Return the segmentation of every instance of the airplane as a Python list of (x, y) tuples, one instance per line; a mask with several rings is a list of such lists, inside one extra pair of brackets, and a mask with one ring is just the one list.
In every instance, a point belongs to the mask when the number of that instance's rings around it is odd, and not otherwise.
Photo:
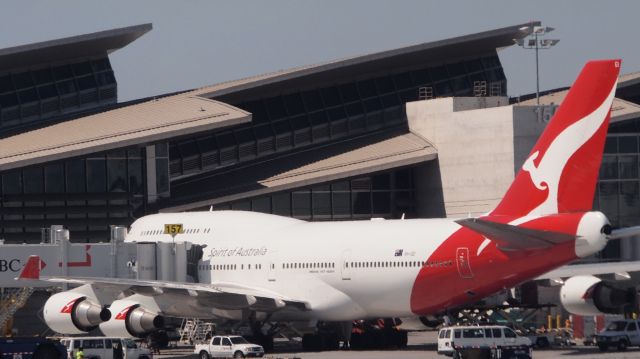
[(186, 241), (206, 247), (191, 283), (146, 279), (68, 277), (43, 277), (39, 276), (40, 258), (32, 255), (18, 279), (64, 283), (78, 287), (52, 295), (44, 305), (44, 318), (50, 329), (63, 334), (79, 334), (98, 328), (107, 336), (140, 337), (162, 326), (164, 317), (186, 317), (250, 322), (258, 336), (271, 323), (305, 322), (311, 327), (321, 323), (335, 323), (348, 329), (353, 320), (434, 315), (461, 306), (535, 278), (575, 260), (599, 252), (616, 234), (603, 212), (591, 211), (621, 60), (588, 61), (537, 142), (503, 198), (494, 210), (477, 218), (449, 219), (411, 219), (367, 221), (309, 222), (275, 215), (238, 211), (220, 211), (152, 214), (138, 219), (130, 227), (125, 241), (169, 243)]

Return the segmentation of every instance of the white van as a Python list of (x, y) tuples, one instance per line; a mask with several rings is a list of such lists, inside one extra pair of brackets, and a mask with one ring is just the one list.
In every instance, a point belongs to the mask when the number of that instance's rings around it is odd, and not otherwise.
[(504, 326), (490, 325), (488, 326), (460, 326), (446, 327), (441, 329), (438, 334), (438, 354), (453, 356), (454, 352), (454, 347), (487, 347), (492, 348), (512, 346), (531, 346), (531, 339), (519, 336), (511, 329)]
[[(68, 337), (60, 339), (60, 343), (64, 345), (67, 349), (68, 359), (74, 359), (78, 348), (82, 348), (87, 359), (153, 359), (153, 355), (149, 349), (143, 348), (139, 348), (137, 344), (132, 340), (128, 338), (98, 337)], [(122, 348), (122, 357), (119, 358), (118, 347)]]

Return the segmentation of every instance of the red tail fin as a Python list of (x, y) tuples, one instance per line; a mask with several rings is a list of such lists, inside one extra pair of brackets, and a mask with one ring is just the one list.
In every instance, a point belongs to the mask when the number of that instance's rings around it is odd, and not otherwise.
[(40, 278), (41, 262), (40, 256), (35, 255), (29, 256), (29, 258), (25, 266), (17, 279), (30, 279), (37, 280)]
[(589, 61), (585, 66), (554, 116), (549, 123), (532, 150), (503, 199), (491, 215), (506, 215), (520, 217), (530, 214), (547, 214), (582, 211), (587, 211), (592, 208), (593, 198), (609, 122), (611, 105), (614, 97), (621, 61), (617, 60)]

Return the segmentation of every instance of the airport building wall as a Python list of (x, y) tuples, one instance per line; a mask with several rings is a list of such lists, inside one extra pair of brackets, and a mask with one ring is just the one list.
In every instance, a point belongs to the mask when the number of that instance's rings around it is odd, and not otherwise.
[[(246, 115), (242, 121), (185, 129), (163, 137), (145, 137), (111, 145), (107, 151), (99, 147), (61, 158), (5, 168), (0, 164), (0, 238), (9, 243), (39, 243), (42, 228), (60, 224), (70, 229), (72, 242), (107, 242), (111, 225), (128, 225), (143, 215), (163, 211), (226, 209), (258, 211), (313, 221), (476, 216), (490, 211), (502, 197), (559, 103), (540, 106), (509, 104), (506, 79), (496, 48), (511, 45), (522, 25), (325, 64), (269, 74), (190, 91), (162, 111), (171, 120), (182, 121), (177, 115), (205, 110), (203, 106), (217, 100)], [(157, 101), (153, 97), (116, 105), (117, 84), (101, 37), (112, 40), (124, 36), (127, 43), (149, 30), (151, 26), (92, 36), (88, 44), (69, 40), (68, 58), (60, 59), (44, 56), (31, 65), (0, 68), (0, 139), (36, 130), (47, 131), (46, 125), (64, 121), (78, 121), (93, 113), (104, 112), (106, 121), (114, 108), (130, 122), (140, 121), (139, 107)], [(640, 109), (634, 117), (628, 113), (610, 126), (593, 208), (604, 211), (614, 226), (640, 225)], [(640, 244), (634, 237), (611, 242), (598, 257), (608, 260), (640, 260)], [(619, 93), (626, 101), (638, 102), (639, 86), (627, 85)], [(557, 287), (540, 290), (539, 302), (557, 302)], [(0, 50), (0, 59), (34, 56)], [(408, 140), (414, 141), (413, 146), (395, 148)], [(86, 57), (81, 48), (97, 48)], [(180, 108), (173, 117), (173, 105)], [(50, 45), (42, 45), (46, 55)], [(410, 151), (425, 153), (410, 156)]]
[[(146, 138), (79, 155), (4, 170), (0, 164), (0, 237), (9, 242), (39, 242), (41, 228), (60, 223), (71, 229), (73, 241), (86, 242), (105, 240), (111, 224), (128, 225), (144, 214), (173, 210), (242, 209), (286, 215), (309, 220), (335, 220), (412, 217), (451, 217), (481, 214), (491, 209), (503, 194), (556, 107), (508, 105), (506, 80), (496, 49), (511, 44), (521, 25), (458, 38), (249, 78), (187, 92), (184, 98), (220, 101), (250, 115), (241, 123), (184, 131), (161, 139)], [(37, 66), (0, 71), (2, 79), (0, 113), (31, 113), (21, 109), (36, 92), (41, 116), (72, 122), (84, 119), (85, 114), (58, 116), (60, 112), (47, 112), (46, 88), (53, 89), (58, 107), (66, 95), (80, 100), (84, 91), (97, 93), (110, 87), (117, 94), (116, 82), (106, 81), (114, 75), (102, 44), (98, 55), (47, 62), (43, 56)], [(595, 202), (618, 226), (637, 224), (640, 208), (638, 201), (638, 131), (628, 119), (612, 128), (607, 145)], [(384, 144), (405, 136), (419, 137), (421, 150), (432, 149), (432, 154), (403, 158)], [(640, 249), (627, 240), (606, 249), (606, 258), (640, 258)], [(156, 99), (94, 108), (108, 115), (115, 106), (136, 121), (136, 109)], [(19, 124), (24, 131), (41, 129), (43, 123), (22, 116)], [(151, 27), (127, 29), (128, 42)], [(125, 36), (111, 33), (91, 36), (93, 42)], [(379, 153), (400, 159), (379, 164)], [(281, 175), (297, 171), (306, 175), (300, 180)], [(1, 119), (8, 130), (15, 131), (17, 123)], [(629, 85), (624, 91), (631, 100), (637, 91)], [(356, 157), (352, 154), (369, 150), (376, 155)], [(74, 52), (84, 47), (75, 40), (70, 42)], [(61, 87), (81, 91), (73, 94), (61, 93)], [(277, 176), (280, 186), (264, 184)], [(329, 161), (331, 172), (319, 165)], [(21, 57), (19, 50), (4, 56)], [(358, 164), (357, 171), (346, 170)], [(350, 162), (339, 160), (351, 156)]]
[[(426, 187), (417, 191), (426, 194), (417, 200), (419, 216), (426, 217), (440, 213), (448, 217), (476, 216), (491, 211), (497, 204), (507, 190), (545, 125), (544, 121), (538, 118), (539, 108), (507, 105), (507, 99), (502, 97), (488, 98), (449, 98), (407, 103), (407, 113), (409, 129), (432, 142), (438, 152), (438, 171), (423, 171), (423, 178), (415, 179), (417, 188)], [(442, 204), (431, 200), (431, 196), (438, 191), (442, 193)]]

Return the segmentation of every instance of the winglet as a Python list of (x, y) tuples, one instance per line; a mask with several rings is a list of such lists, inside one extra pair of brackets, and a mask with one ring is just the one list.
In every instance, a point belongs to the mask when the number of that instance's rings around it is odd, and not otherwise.
[(38, 255), (31, 255), (19, 276), (16, 280), (40, 280), (41, 260)]

